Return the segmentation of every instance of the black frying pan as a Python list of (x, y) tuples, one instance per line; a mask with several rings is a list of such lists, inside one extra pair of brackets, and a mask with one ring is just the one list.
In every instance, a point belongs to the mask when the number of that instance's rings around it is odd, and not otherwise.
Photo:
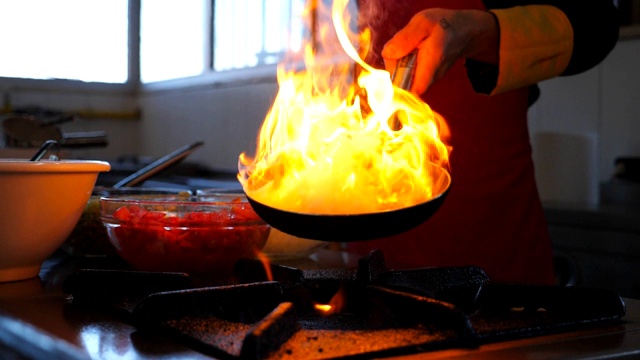
[(436, 212), (444, 201), (451, 185), (451, 177), (447, 171), (438, 166), (438, 176), (441, 180), (440, 193), (428, 201), (413, 206), (390, 211), (360, 214), (345, 214), (333, 215), (300, 213), (277, 209), (259, 202), (247, 195), (248, 200), (256, 213), (265, 221), (273, 227), (285, 233), (299, 237), (316, 240), (339, 242), (347, 242), (369, 240), (398, 234), (411, 229), (426, 221)]

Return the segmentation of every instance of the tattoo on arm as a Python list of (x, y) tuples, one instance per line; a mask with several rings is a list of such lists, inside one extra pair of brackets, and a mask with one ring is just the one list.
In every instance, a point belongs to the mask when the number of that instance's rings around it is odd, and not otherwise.
[(439, 25), (445, 30), (449, 29), (451, 26), (447, 20), (445, 19), (447, 18), (441, 18), (439, 21)]

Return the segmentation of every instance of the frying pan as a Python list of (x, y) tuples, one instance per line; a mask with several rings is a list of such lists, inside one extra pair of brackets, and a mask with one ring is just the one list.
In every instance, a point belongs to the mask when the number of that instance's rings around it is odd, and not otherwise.
[[(451, 185), (451, 178), (449, 173), (441, 167), (430, 163), (436, 178), (437, 195), (425, 202), (412, 206), (395, 210), (358, 214), (313, 214), (292, 212), (275, 208), (259, 202), (247, 195), (248, 200), (257, 214), (274, 228), (294, 236), (315, 240), (342, 242), (370, 240), (402, 233), (415, 227), (429, 219), (439, 208), (444, 201)], [(407, 90), (411, 87), (418, 50), (414, 50), (398, 62), (392, 76), (392, 80), (395, 86)], [(401, 126), (398, 118), (394, 116), (391, 129), (398, 130)]]
[(370, 240), (402, 233), (419, 225), (431, 217), (439, 208), (444, 201), (449, 191), (451, 183), (451, 178), (448, 171), (434, 164), (430, 165), (435, 169), (432, 173), (436, 175), (439, 193), (432, 198), (420, 204), (395, 210), (358, 214), (314, 214), (294, 212), (275, 208), (257, 201), (247, 194), (248, 201), (259, 216), (274, 228), (294, 236), (315, 240), (338, 242), (346, 242)]

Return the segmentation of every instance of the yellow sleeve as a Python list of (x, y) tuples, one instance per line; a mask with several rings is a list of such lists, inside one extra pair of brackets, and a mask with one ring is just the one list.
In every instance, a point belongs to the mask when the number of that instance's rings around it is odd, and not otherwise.
[(549, 79), (559, 75), (565, 70), (571, 58), (573, 46), (573, 30), (568, 18), (562, 11), (555, 7), (548, 5), (530, 5), (501, 9), (489, 10), (496, 16), (500, 29), (499, 61), (497, 85), (490, 94), (495, 94), (534, 84), (543, 80)]

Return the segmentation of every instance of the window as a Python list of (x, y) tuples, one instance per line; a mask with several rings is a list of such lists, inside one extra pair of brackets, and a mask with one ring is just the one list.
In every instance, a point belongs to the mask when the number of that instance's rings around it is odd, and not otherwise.
[(214, 62), (213, 69), (217, 71), (237, 68), (250, 67), (277, 63), (287, 50), (299, 50), (302, 41), (303, 27), (299, 17), (304, 8), (304, 0), (216, 0), (214, 14)]
[(204, 72), (208, 65), (205, 55), (209, 48), (205, 36), (209, 28), (207, 16), (208, 12), (207, 1), (203, 0), (142, 0), (141, 5), (140, 34), (140, 76), (143, 83), (200, 75)]
[(212, 2), (203, 0), (142, 0), (141, 13), (141, 81), (145, 83), (194, 76), (213, 71), (221, 71), (273, 64), (278, 63), (289, 49), (296, 50), (300, 48), (303, 34), (303, 27), (299, 17), (304, 8), (305, 0), (215, 0), (213, 9), (210, 8)]
[[(288, 49), (297, 50), (302, 44), (303, 28), (299, 15), (303, 10), (306, 0), (21, 0), (0, 2), (0, 39), (5, 50), (0, 58), (0, 77), (38, 79), (64, 79), (113, 84), (146, 83), (196, 76), (213, 72), (276, 64)], [(129, 39), (136, 39), (139, 31), (140, 44), (131, 43)]]
[(42, 79), (60, 78), (91, 82), (126, 83), (128, 76), (128, 0), (22, 0), (0, 2), (0, 42), (4, 46), (0, 58), (0, 76), (7, 77)]

